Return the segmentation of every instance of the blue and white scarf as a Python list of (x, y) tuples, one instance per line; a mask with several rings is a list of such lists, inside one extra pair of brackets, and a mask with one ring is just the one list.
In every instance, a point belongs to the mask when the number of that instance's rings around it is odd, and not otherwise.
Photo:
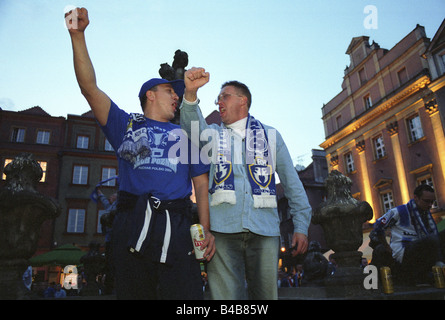
[(407, 204), (407, 208), (410, 214), (411, 222), (414, 227), (419, 238), (422, 238), (428, 235), (433, 234), (438, 234), (438, 230), (435, 221), (434, 221), (430, 212), (426, 212), (427, 224), (425, 224), (421, 217), (421, 213), (420, 213), (414, 200), (412, 198)]
[(125, 160), (129, 161), (131, 163), (135, 163), (138, 157), (143, 158), (147, 157), (151, 155), (151, 151), (150, 144), (147, 132), (147, 126), (145, 117), (141, 114), (131, 113), (127, 125), (127, 129), (122, 142), (117, 152), (120, 157)]
[[(245, 152), (246, 158), (246, 167), (248, 175), (248, 179), (251, 187), (255, 208), (263, 208), (267, 207), (274, 208), (277, 206), (276, 197), (275, 173), (274, 158), (275, 154), (271, 147), (275, 148), (275, 143), (271, 146), (265, 129), (261, 122), (249, 115), (246, 124)], [(229, 130), (224, 128), (219, 133), (218, 146), (214, 174), (212, 178), (212, 186), (210, 190), (211, 196), (210, 206), (215, 206), (223, 203), (236, 204), (236, 187), (234, 181), (233, 166), (231, 152), (231, 147)], [(275, 139), (275, 136), (271, 138)]]

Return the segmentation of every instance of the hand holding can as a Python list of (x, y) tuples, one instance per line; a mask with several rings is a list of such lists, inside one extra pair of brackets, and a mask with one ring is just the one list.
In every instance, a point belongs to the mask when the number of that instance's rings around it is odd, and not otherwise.
[(204, 256), (205, 250), (202, 250), (201, 247), (204, 242), (205, 238), (205, 235), (203, 226), (199, 224), (195, 224), (191, 226), (190, 230), (196, 259), (200, 261), (203, 261), (207, 259)]

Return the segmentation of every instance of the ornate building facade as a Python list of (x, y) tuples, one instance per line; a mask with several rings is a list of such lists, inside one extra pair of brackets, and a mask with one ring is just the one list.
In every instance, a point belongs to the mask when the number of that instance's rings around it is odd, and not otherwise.
[(418, 25), (390, 50), (383, 49), (375, 42), (369, 43), (369, 37), (359, 37), (353, 38), (346, 52), (350, 57), (350, 65), (346, 68), (340, 93), (323, 106), (322, 110), (326, 139), (320, 146), (326, 151), (326, 157), (330, 170), (337, 170), (348, 176), (353, 181), (352, 194), (359, 200), (366, 201), (372, 206), (374, 213), (373, 222), (391, 208), (409, 201), (416, 186), (422, 183), (433, 185), (436, 191), (436, 201), (433, 210), (438, 222), (445, 213), (445, 141), (443, 119), (443, 110), (445, 106), (444, 83), (444, 61), (443, 24), (432, 41), (426, 36), (424, 27)]

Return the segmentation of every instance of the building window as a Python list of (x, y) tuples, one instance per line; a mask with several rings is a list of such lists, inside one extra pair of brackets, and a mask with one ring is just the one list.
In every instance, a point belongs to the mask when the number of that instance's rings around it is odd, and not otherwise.
[(72, 182), (74, 184), (86, 185), (88, 182), (88, 166), (76, 165), (74, 166)]
[(13, 142), (24, 142), (25, 134), (25, 129), (23, 128), (14, 128), (12, 129), (11, 140)]
[(68, 217), (67, 230), (68, 233), (82, 233), (84, 232), (85, 220), (85, 209), (69, 209)]
[(351, 172), (355, 171), (355, 169), (353, 157), (352, 152), (349, 152), (344, 155), (345, 161), (347, 173), (351, 173)]
[(365, 109), (366, 110), (371, 108), (372, 107), (372, 103), (371, 98), (369, 94), (368, 94), (363, 97), (363, 98)]
[(337, 130), (341, 128), (342, 126), (342, 116), (340, 115), (339, 114), (336, 118), (336, 128)]
[[(102, 170), (102, 181), (109, 179), (116, 176), (116, 168), (110, 167), (103, 167)], [(112, 187), (116, 186), (116, 179), (112, 179), (103, 184), (103, 186), (108, 186)]]
[(367, 80), (364, 68), (363, 68), (358, 72), (359, 76), (360, 84), (362, 85), (366, 83), (367, 81)]
[(77, 142), (76, 147), (79, 149), (88, 149), (89, 145), (89, 138), (90, 137), (86, 136), (79, 135), (77, 138)]
[(417, 185), (426, 184), (434, 188), (434, 186), (432, 178), (430, 175), (426, 175), (428, 176), (419, 177), (417, 180)]
[(440, 60), (441, 60), (444, 67), (445, 67), (445, 51), (443, 54), (442, 52), (439, 56)]
[(438, 69), (439, 74), (443, 74), (441, 73), (445, 72), (445, 51), (444, 51), (438, 54)]
[(383, 211), (385, 213), (389, 210), (395, 207), (394, 206), (392, 191), (387, 191), (382, 193), (381, 192), (381, 196)]
[(114, 151), (113, 147), (112, 146), (108, 140), (108, 139), (105, 138), (105, 151)]
[(410, 139), (412, 143), (418, 140), (424, 136), (419, 115), (417, 115), (408, 119), (407, 121)]
[(374, 150), (375, 152), (375, 159), (380, 159), (386, 156), (386, 152), (382, 135), (380, 135), (373, 139)]
[(44, 130), (38, 130), (37, 132), (36, 143), (41, 144), (49, 144), (50, 136), (50, 131)]
[(401, 70), (397, 72), (397, 76), (400, 84), (401, 85), (408, 81), (408, 76), (406, 68), (402, 68)]

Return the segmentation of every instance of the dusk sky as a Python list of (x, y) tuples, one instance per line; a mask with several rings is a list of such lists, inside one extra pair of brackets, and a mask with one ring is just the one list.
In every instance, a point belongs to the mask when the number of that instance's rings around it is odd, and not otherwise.
[(293, 0), (260, 1), (248, 0), (193, 0), (130, 0), (126, 1), (100, 0), (72, 1), (68, 0), (0, 0), (0, 109), (21, 111), (38, 105), (52, 116), (79, 115), (90, 110), (78, 87), (73, 70), (71, 42), (64, 21), (64, 9), (75, 6), (84, 7), (89, 11), (90, 24), (86, 32), (87, 45), (96, 71), (98, 85), (120, 107), (128, 112), (141, 112), (137, 95), (142, 83), (153, 77), (159, 77), (160, 64), (173, 62), (174, 53), (178, 48), (189, 54), (188, 68), (195, 66), (204, 67), (211, 75), (210, 82), (198, 92), (204, 117), (217, 108), (213, 103), (223, 82), (234, 79), (243, 82), (250, 88), (253, 97), (251, 112), (257, 119), (278, 129), (286, 142), (295, 164), (309, 165), (312, 148), (317, 150), (325, 138), (321, 107), (340, 92), (345, 69), (349, 62), (349, 57), (345, 52), (353, 37), (365, 35), (385, 49), (390, 49), (419, 24), (425, 27), (427, 36), (432, 38), (445, 17), (445, 0), (414, 1), (410, 0), (373, 1), (351, 0), (330, 1), (326, 0), (305, 1)]

